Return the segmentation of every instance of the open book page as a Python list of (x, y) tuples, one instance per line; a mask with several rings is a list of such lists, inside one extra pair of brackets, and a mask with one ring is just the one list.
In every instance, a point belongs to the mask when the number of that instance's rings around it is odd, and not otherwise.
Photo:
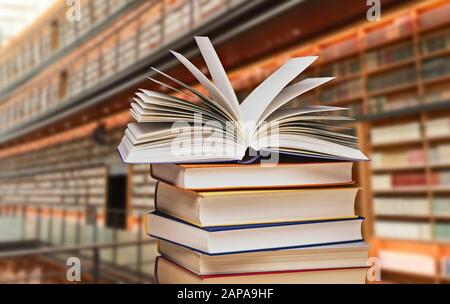
[(172, 51), (172, 53), (192, 74), (202, 85), (207, 91), (211, 96), (214, 101), (215, 101), (224, 109), (230, 114), (235, 121), (240, 121), (241, 119), (237, 111), (233, 106), (232, 102), (228, 101), (219, 89), (197, 68), (188, 60), (182, 55), (176, 52)]
[[(191, 102), (188, 102), (170, 95), (163, 95), (155, 96), (152, 91), (142, 90), (142, 92), (137, 92), (136, 94), (139, 98), (133, 98), (132, 108), (137, 111), (140, 111), (140, 114), (144, 114), (148, 110), (153, 112), (147, 114), (148, 118), (156, 118), (157, 116), (166, 115), (167, 112), (181, 113), (193, 116), (199, 113), (207, 119), (223, 121), (227, 120), (225, 118), (209, 108), (200, 106)], [(137, 104), (139, 107), (133, 106), (133, 104)], [(138, 120), (136, 121), (140, 122), (142, 121)]]
[[(234, 120), (234, 119), (228, 111), (223, 108), (220, 104), (207, 96), (201, 93), (190, 86), (165, 73), (155, 68), (152, 68), (154, 71), (176, 83), (193, 94), (197, 97), (209, 107), (215, 110), (216, 112), (229, 120)], [(163, 83), (162, 84), (167, 87), (170, 88), (170, 86), (168, 86)]]
[[(302, 151), (306, 151), (326, 156), (331, 159), (335, 158), (340, 159), (366, 159), (366, 156), (362, 152), (357, 149), (338, 144), (332, 142), (317, 138), (298, 134), (293, 135), (289, 134), (284, 134), (280, 133), (278, 139), (279, 147), (273, 147), (281, 152), (286, 151), (297, 152), (302, 153)], [(267, 147), (268, 149), (273, 148), (271, 147)]]
[[(318, 113), (330, 112), (334, 112), (343, 108), (325, 106), (306, 106), (301, 108), (287, 109), (280, 109), (276, 111), (268, 117), (268, 123), (261, 125), (252, 139), (252, 148), (256, 150), (275, 149), (277, 145), (280, 151), (284, 150), (291, 152), (296, 151), (303, 154), (305, 149), (313, 153), (319, 153), (330, 158), (334, 156), (341, 158), (345, 157), (341, 153), (349, 153), (347, 156), (351, 155), (361, 157), (362, 153), (356, 149), (356, 137), (339, 132), (334, 131), (331, 122), (351, 120), (350, 118), (338, 116), (318, 115)], [(297, 142), (302, 142), (303, 146), (299, 146)], [(311, 138), (307, 143), (304, 138)], [(343, 147), (338, 149), (338, 145)], [(326, 143), (330, 143), (329, 147)]]
[(284, 87), (296, 77), (312, 63), (318, 58), (315, 56), (304, 57), (291, 59), (271, 75), (256, 88), (250, 94), (242, 103), (241, 106), (245, 123), (252, 122), (258, 122), (262, 114), (268, 107), (272, 101), (281, 91)]
[(283, 89), (270, 103), (264, 111), (258, 121), (262, 121), (266, 120), (268, 116), (287, 103), (298, 96), (307, 92), (321, 85), (334, 79), (333, 77), (323, 77), (319, 78), (308, 78), (292, 85)]
[(213, 80), (217, 87), (225, 97), (230, 104), (233, 109), (238, 115), (239, 118), (242, 118), (242, 113), (240, 105), (233, 88), (224, 69), (216, 52), (210, 40), (206, 37), (194, 37), (197, 43), (200, 51), (207, 65), (209, 71)]

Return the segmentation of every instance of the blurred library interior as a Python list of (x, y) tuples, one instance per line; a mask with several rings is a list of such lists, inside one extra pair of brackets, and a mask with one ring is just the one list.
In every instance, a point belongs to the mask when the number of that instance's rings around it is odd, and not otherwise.
[[(0, 283), (67, 283), (67, 258), (80, 256), (83, 267), (83, 282), (102, 283), (152, 283), (156, 244), (143, 232), (143, 216), (152, 209), (155, 181), (150, 178), (148, 165), (123, 165), (116, 149), (127, 123), (131, 121), (128, 109), (134, 93), (140, 88), (165, 91), (145, 78), (154, 75), (149, 67), (154, 66), (189, 84), (196, 85), (193, 78), (167, 51), (172, 48), (186, 55), (199, 67), (205, 66), (195, 48), (194, 35), (210, 36), (235, 89), (243, 97), (289, 58), (316, 54), (319, 58), (302, 76), (336, 76), (335, 80), (286, 105), (294, 107), (300, 104), (321, 104), (347, 107), (347, 114), (355, 118), (351, 125), (360, 147), (371, 159), (371, 163), (359, 163), (353, 172), (361, 189), (357, 205), (358, 213), (366, 218), (364, 235), (371, 248), (369, 255), (380, 258), (382, 283), (450, 283), (450, 0), (381, 0), (381, 20), (368, 20), (366, 0), (285, 0), (81, 0), (72, 7), (63, 0), (47, 1), (46, 9), (41, 11), (40, 6), (26, 8), (30, 1), (1, 1), (0, 5), (0, 15), (8, 14), (0, 24)], [(30, 21), (18, 22), (16, 15), (21, 16), (24, 8), (38, 13)]]

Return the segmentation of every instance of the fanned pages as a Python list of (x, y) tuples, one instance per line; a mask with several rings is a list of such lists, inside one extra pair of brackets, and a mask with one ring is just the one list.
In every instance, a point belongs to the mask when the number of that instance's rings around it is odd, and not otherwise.
[(333, 77), (309, 78), (293, 83), (295, 78), (318, 58), (314, 56), (291, 58), (264, 81), (240, 103), (215, 50), (207, 37), (195, 37), (196, 41), (212, 80), (182, 55), (172, 51), (172, 53), (180, 62), (197, 80), (204, 90), (198, 90), (157, 69), (151, 68), (160, 78), (148, 78), (153, 82), (173, 92), (173, 94), (167, 94), (146, 90), (139, 90), (131, 103), (130, 112), (136, 122), (130, 123), (118, 148), (123, 161), (127, 163), (187, 163), (210, 162), (243, 162), (256, 159), (261, 155), (284, 155), (339, 160), (367, 160), (366, 156), (357, 149), (355, 137), (343, 133), (339, 122), (344, 122), (350, 118), (335, 115), (341, 108), (317, 105), (306, 105), (293, 108), (282, 107), (295, 98), (333, 79)]

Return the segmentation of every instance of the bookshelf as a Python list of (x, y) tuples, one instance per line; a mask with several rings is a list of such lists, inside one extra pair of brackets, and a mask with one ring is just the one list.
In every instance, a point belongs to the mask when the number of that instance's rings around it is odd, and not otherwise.
[[(100, 142), (94, 139), (95, 126), (88, 128), (84, 128), (77, 137), (65, 135), (64, 144), (49, 141), (47, 145), (34, 149), (28, 149), (28, 152), (1, 159), (0, 164), (3, 170), (0, 174), (0, 200), (3, 206), (22, 206), (52, 209), (53, 208), (80, 208), (84, 210), (89, 207), (95, 207), (99, 217), (103, 217), (110, 207), (108, 203), (108, 184), (111, 173), (110, 168), (121, 163), (116, 150), (116, 144), (120, 139), (123, 133), (122, 128), (113, 128), (106, 131), (105, 141)], [(124, 203), (127, 207), (123, 211), (128, 221), (132, 223), (141, 216), (144, 194), (139, 193), (142, 204), (134, 207), (129, 199)], [(127, 179), (134, 182), (138, 191), (143, 191), (145, 187), (141, 184), (149, 178), (144, 178), (140, 184), (132, 174), (125, 173)], [(127, 228), (138, 230), (134, 223)]]
[[(386, 276), (401, 281), (424, 282), (448, 282), (448, 264), (450, 249), (450, 220), (447, 209), (450, 202), (449, 174), (450, 170), (448, 143), (450, 139), (450, 103), (448, 86), (450, 81), (449, 59), (450, 1), (428, 1), (404, 7), (383, 16), (383, 22), (363, 23), (311, 41), (304, 45), (292, 48), (231, 73), (230, 78), (234, 87), (246, 91), (290, 56), (319, 55), (318, 61), (305, 72), (308, 76), (337, 76), (336, 80), (302, 96), (290, 105), (318, 103), (349, 108), (347, 113), (356, 118), (355, 126), (360, 140), (359, 145), (374, 160), (369, 164), (360, 164), (358, 169), (359, 181), (364, 190), (361, 196), (363, 215), (368, 219), (365, 233), (372, 246), (372, 254), (376, 256), (385, 251), (400, 252), (429, 266), (430, 260), (435, 270), (424, 275), (405, 269), (386, 269)], [(383, 255), (388, 259), (394, 255), (389, 255)], [(407, 235), (410, 230), (414, 235)]]
[[(370, 230), (372, 250), (387, 265), (383, 266), (383, 279), (404, 282), (447, 282), (443, 278), (448, 277), (448, 267), (446, 268), (448, 257), (450, 219), (446, 213), (447, 207), (450, 203), (446, 146), (446, 140), (450, 130), (447, 126), (450, 112), (444, 104), (450, 102), (446, 95), (449, 77), (447, 36), (450, 28), (442, 19), (441, 11), (448, 11), (450, 4), (445, 1), (437, 1), (428, 7), (419, 7), (409, 11), (412, 27), (394, 30), (405, 34), (388, 43), (378, 44), (369, 49), (371, 54), (376, 51), (378, 56), (387, 56), (389, 62), (380, 64), (379, 57), (375, 60), (375, 55), (369, 55), (369, 65), (366, 58), (367, 96), (363, 101), (366, 112), (362, 117), (365, 134), (369, 139), (366, 151), (373, 158), (369, 169), (365, 172), (369, 177), (365, 187), (368, 192), (364, 202), (368, 216), (373, 225)], [(412, 259), (410, 264), (393, 263), (399, 259), (404, 260)], [(430, 19), (435, 19), (432, 27)], [(377, 67), (372, 68), (374, 61)]]
[[(316, 103), (348, 107), (348, 113), (357, 119), (355, 126), (360, 140), (359, 146), (374, 160), (369, 164), (359, 164), (359, 181), (364, 190), (362, 194), (363, 214), (368, 220), (364, 231), (371, 244), (373, 256), (384, 256), (387, 260), (399, 252), (406, 259), (413, 255), (411, 260), (434, 270), (424, 275), (419, 269), (416, 273), (404, 267), (399, 269), (382, 269), (387, 280), (410, 282), (448, 282), (448, 264), (450, 248), (450, 220), (447, 209), (450, 202), (448, 143), (450, 139), (450, 108), (449, 89), (450, 73), (448, 68), (450, 21), (447, 17), (450, 10), (450, 1), (428, 1), (421, 4), (402, 8), (384, 17), (382, 22), (372, 24), (367, 23), (314, 40), (305, 47), (294, 48), (259, 64), (259, 70), (254, 70), (255, 74), (265, 66), (276, 65), (278, 59), (307, 54), (317, 54), (319, 58), (312, 68), (305, 72), (310, 76), (336, 76), (337, 80), (301, 97), (291, 105), (303, 103), (312, 104)], [(240, 73), (232, 86), (247, 85), (246, 73)], [(394, 255), (381, 253), (393, 251)]]
[[(0, 102), (3, 106), (0, 123), (0, 133), (4, 133), (29, 121), (53, 109), (67, 101), (124, 71), (144, 58), (150, 56), (162, 47), (239, 4), (243, 0), (218, 0), (200, 1), (178, 0), (137, 1), (130, 0), (126, 1), (106, 1), (82, 1), (82, 22), (66, 22), (64, 7), (55, 7), (50, 13), (52, 22), (41, 31), (35, 34), (40, 36), (36, 41), (40, 47), (28, 46), (25, 58), (13, 48), (5, 50), (5, 59), (0, 61)], [(23, 84), (9, 90), (8, 86), (24, 77), (40, 64), (45, 64), (49, 58), (63, 48), (77, 42), (77, 48), (51, 63)], [(112, 18), (111, 24), (91, 38), (84, 41), (75, 41), (101, 24), (115, 12), (126, 6), (131, 7), (133, 2), (140, 2), (139, 7), (125, 12), (118, 18)], [(33, 43), (34, 34), (27, 33), (30, 36), (11, 44), (20, 48), (25, 43)], [(27, 104), (31, 94), (36, 94), (39, 106), (29, 108)], [(37, 57), (31, 55), (31, 50), (38, 53)], [(23, 108), (29, 109), (24, 113)], [(56, 33), (53, 27), (57, 27)]]
[[(383, 270), (387, 279), (420, 282), (449, 282), (450, 260), (450, 195), (449, 172), (450, 112), (450, 19), (450, 1), (432, 0), (401, 7), (397, 11), (383, 13), (383, 21), (373, 23), (363, 22), (314, 39), (238, 68), (230, 73), (230, 78), (235, 89), (243, 92), (252, 88), (289, 58), (304, 55), (320, 55), (319, 60), (305, 73), (309, 76), (337, 76), (335, 80), (312, 92), (301, 97), (291, 104), (323, 104), (348, 107), (348, 114), (358, 119), (354, 124), (361, 148), (373, 158), (372, 164), (360, 164), (358, 168), (359, 183), (365, 190), (361, 194), (363, 216), (367, 217), (366, 236), (371, 244), (373, 255), (399, 257), (388, 253), (417, 254), (411, 258), (427, 265), (431, 261), (435, 270), (425, 274), (391, 268)], [(180, 32), (214, 17), (241, 1), (194, 1), (193, 19), (187, 19), (187, 1), (148, 1), (139, 10), (126, 14), (106, 30), (38, 75), (34, 79), (0, 102), (0, 132), (4, 132), (109, 78), (157, 50)], [(93, 145), (89, 131), (78, 138), (66, 139), (64, 145), (53, 144), (0, 160), (1, 171), (30, 173), (31, 168), (36, 176), (55, 170), (72, 170), (117, 161), (115, 147), (119, 141), (123, 130), (119, 127), (106, 145)], [(25, 66), (33, 67), (44, 61), (43, 54), (52, 53), (49, 32), (43, 31), (25, 42), (19, 65), (6, 55), (5, 64), (0, 64), (0, 88), (7, 86), (26, 73), (18, 71)], [(128, 172), (128, 207), (151, 209), (154, 182), (148, 178), (148, 166), (131, 166)], [(94, 7), (87, 20), (98, 23), (104, 15), (119, 11), (124, 2), (118, 0), (101, 7), (101, 1), (90, 1), (89, 7)], [(75, 33), (88, 30), (89, 25), (59, 24), (59, 47), (70, 45)], [(61, 71), (67, 71), (67, 93), (63, 97), (60, 93)], [(402, 234), (410, 228), (418, 233), (412, 237)], [(16, 179), (14, 185), (27, 184), (27, 179)], [(164, 13), (168, 14), (175, 22), (164, 21)], [(384, 224), (381, 235), (376, 232), (380, 224)]]
[[(306, 46), (295, 47), (232, 72), (230, 78), (234, 88), (246, 92), (288, 58), (296, 56), (316, 54), (320, 56), (318, 62), (305, 72), (309, 76), (336, 75), (336, 80), (294, 101), (292, 105), (303, 103), (317, 103), (349, 107), (348, 113), (358, 119), (355, 125), (360, 141), (360, 146), (375, 160), (370, 164), (361, 164), (359, 170), (359, 181), (365, 190), (362, 194), (363, 212), (370, 224), (365, 227), (366, 235), (372, 245), (373, 255), (383, 255), (388, 259), (399, 252), (405, 257), (431, 265), (434, 270), (426, 275), (400, 269), (385, 269), (387, 278), (417, 282), (443, 282), (449, 279), (443, 264), (448, 266), (449, 252), (449, 218), (447, 208), (450, 200), (448, 149), (450, 108), (447, 89), (450, 78), (447, 66), (449, 50), (448, 43), (440, 44), (435, 40), (447, 39), (450, 28), (449, 20), (441, 13), (449, 10), (449, 1), (429, 1), (422, 4), (402, 8), (384, 17), (382, 23), (360, 25), (313, 41)], [(383, 253), (394, 251), (393, 255)], [(408, 235), (411, 230), (416, 234)]]
[(155, 192), (156, 180), (150, 177), (150, 165), (130, 165), (129, 168), (128, 179), (129, 177), (129, 185), (128, 189), (129, 193), (129, 204), (135, 209), (141, 209), (146, 211), (154, 209), (154, 196)]
[(106, 198), (105, 193), (107, 178), (107, 171), (105, 167), (99, 167), (81, 168), (79, 167), (75, 169), (70, 169), (37, 174), (14, 177), (2, 182), (0, 186), (1, 200), (4, 204), (53, 205), (59, 206), (64, 205), (71, 205), (86, 206), (90, 205), (99, 206), (104, 206)]
[(72, 22), (66, 18), (68, 7), (64, 1), (56, 1), (52, 7), (40, 18), (31, 25), (20, 35), (9, 43), (7, 47), (3, 48), (1, 53), (0, 68), (0, 73), (6, 77), (1, 77), (0, 86), (1, 90), (19, 81), (28, 74), (62, 50), (76, 41), (81, 39), (86, 33), (107, 22), (110, 17), (134, 1), (130, 0), (114, 1), (93, 0), (92, 1), (81, 1), (80, 5), (82, 6), (80, 22)]

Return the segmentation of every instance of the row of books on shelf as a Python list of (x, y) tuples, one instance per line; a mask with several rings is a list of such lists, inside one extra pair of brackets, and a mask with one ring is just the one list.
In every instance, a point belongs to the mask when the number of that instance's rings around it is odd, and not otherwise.
[(443, 51), (449, 49), (450, 49), (450, 32), (447, 28), (443, 31), (438, 32), (427, 36), (422, 37), (420, 44), (421, 52), (421, 53), (425, 55)]
[(374, 127), (370, 130), (371, 136), (371, 141), (372, 145), (393, 143), (416, 140), (420, 140), (421, 136), (420, 127), (420, 122), (411, 122), (409, 123), (400, 124), (385, 126), (378, 127)]
[(449, 22), (448, 16), (450, 12), (450, 4), (444, 2), (443, 4), (421, 13), (418, 17), (420, 29), (426, 30), (446, 24)]
[(323, 89), (320, 93), (319, 100), (325, 102), (335, 101), (354, 98), (360, 97), (362, 93), (362, 87), (360, 79), (354, 79), (349, 81), (343, 82), (328, 88)]
[(120, 138), (122, 130), (120, 128), (107, 131), (104, 140), (101, 144), (94, 140), (92, 136), (88, 134), (80, 138), (70, 138), (62, 144), (53, 143), (39, 149), (30, 150), (26, 153), (16, 154), (15, 156), (0, 158), (0, 165), (1, 168), (0, 177), (14, 175), (25, 175), (31, 171), (35, 173), (52, 172), (56, 175), (61, 174), (59, 170), (66, 170), (76, 168), (86, 169), (87, 168), (96, 168), (101, 164), (106, 165), (119, 162), (120, 160), (116, 149), (116, 145)]
[(387, 95), (376, 96), (369, 99), (369, 105), (370, 109), (369, 110), (371, 114), (377, 114), (387, 112), (394, 111), (407, 108), (412, 108), (420, 104), (418, 95), (414, 94), (402, 94), (398, 95), (393, 96)]
[[(372, 71), (387, 65), (399, 63), (414, 58), (414, 47), (412, 39), (409, 41), (399, 43), (395, 45), (368, 51), (364, 56), (365, 63), (367, 71)], [(435, 33), (424, 35), (420, 37), (420, 47), (422, 55), (426, 55), (445, 50), (450, 48), (450, 32), (448, 29)], [(321, 68), (321, 72), (325, 77), (325, 72), (331, 72), (327, 75), (343, 76), (355, 74), (361, 71), (359, 54), (355, 54), (355, 58), (345, 60), (341, 62), (334, 62)], [(352, 43), (346, 44), (343, 43), (341, 47), (346, 46), (350, 47)], [(341, 50), (342, 55), (346, 53)]]
[(107, 19), (111, 15), (128, 4), (133, 0), (111, 1), (96, 0), (86, 2), (93, 5), (83, 5), (80, 22), (70, 22), (66, 17), (66, 13), (61, 11), (66, 10), (63, 5), (53, 18), (48, 18), (47, 23), (38, 31), (32, 32), (27, 38), (20, 42), (15, 47), (15, 51), (10, 53), (1, 60), (0, 69), (0, 75), (6, 76), (1, 78), (0, 88), (6, 86), (24, 75), (44, 61), (60, 49), (70, 44), (88, 31)]
[(437, 259), (433, 256), (429, 254), (393, 250), (381, 249), (378, 253), (382, 270), (415, 275), (423, 276), (431, 278), (435, 278), (439, 276), (442, 279), (446, 279), (450, 278), (450, 257), (446, 256), (438, 257)]
[[(375, 97), (370, 100), (372, 111), (378, 112), (408, 107), (418, 104), (418, 98), (417, 93), (400, 94), (396, 96), (377, 96), (379, 91), (409, 85), (415, 84), (417, 78), (417, 74), (415, 66), (407, 67), (375, 75), (369, 76), (367, 80), (367, 90), (369, 93), (376, 93)], [(359, 78), (355, 78), (338, 84), (330, 88), (325, 89), (321, 92), (320, 99), (323, 101), (333, 101), (352, 98), (356, 96), (360, 96), (363, 89)], [(424, 61), (421, 68), (421, 76), (423, 80), (431, 80), (438, 77), (445, 76), (450, 74), (450, 57), (439, 57)], [(379, 51), (367, 57), (368, 65), (368, 69), (375, 69), (383, 65), (391, 64), (401, 60), (394, 56), (387, 56), (380, 59)], [(425, 93), (425, 98), (429, 102), (441, 101), (447, 99), (448, 95), (448, 88), (443, 88), (440, 90), (435, 90), (431, 89)], [(411, 56), (406, 56), (407, 51), (404, 50), (400, 53), (404, 61)], [(413, 49), (409, 49), (411, 54)], [(320, 74), (325, 74), (321, 70)]]
[(446, 189), (450, 189), (450, 171), (435, 171), (430, 174), (429, 180), (424, 172), (405, 173), (401, 172), (378, 174), (372, 174), (372, 187), (374, 191), (402, 190), (403, 189), (423, 190), (426, 186), (430, 186), (435, 190)]
[(429, 80), (443, 76), (446, 76), (450, 74), (450, 59), (449, 55), (444, 57), (437, 57), (432, 59), (426, 60), (422, 62), (421, 73), (422, 78), (425, 80)]
[[(380, 262), (382, 270), (389, 271), (393, 271), (398, 273), (413, 274), (430, 277), (430, 278), (434, 277), (438, 275), (436, 265), (437, 261), (433, 256), (424, 254), (404, 251), (400, 251), (383, 249), (384, 250), (379, 250), (378, 255)], [(446, 265), (446, 259), (442, 257), (442, 265)]]
[[(427, 161), (425, 151), (421, 148), (411, 148), (413, 149), (408, 149), (389, 151), (377, 151), (372, 154), (372, 161), (371, 163), (372, 169), (389, 169), (418, 167), (419, 168), (424, 167)], [(429, 147), (428, 152), (428, 164), (431, 166), (450, 165), (450, 144), (442, 143)]]
[(374, 213), (377, 215), (383, 215), (387, 216), (391, 215), (396, 216), (429, 216), (430, 214), (436, 217), (446, 217), (450, 216), (450, 197), (433, 197), (431, 201), (431, 208), (429, 199), (426, 197), (374, 197), (373, 200)]
[(381, 238), (413, 240), (424, 241), (430, 241), (434, 239), (440, 241), (450, 241), (450, 223), (435, 223), (433, 226), (431, 223), (423, 222), (390, 221), (384, 220), (377, 220), (374, 225), (375, 227), (375, 232), (376, 236)]
[(402, 150), (398, 150), (382, 152), (378, 151), (374, 152), (371, 157), (372, 162), (371, 163), (372, 169), (395, 168), (402, 168), (407, 167), (424, 165), (426, 161), (426, 156), (424, 150), (420, 148), (416, 149)]
[[(377, 114), (409, 108), (413, 108), (421, 104), (418, 94), (412, 93), (405, 93), (407, 94), (392, 95), (388, 95), (376, 96), (369, 99), (369, 104), (370, 108), (369, 110), (371, 114)], [(424, 97), (424, 103), (429, 104), (443, 102), (450, 102), (450, 90), (447, 85), (445, 88), (443, 87), (431, 89), (426, 91)]]
[(408, 35), (412, 33), (414, 29), (412, 17), (410, 14), (405, 14), (407, 15), (400, 16), (396, 18), (389, 23), (383, 27), (377, 28), (366, 33), (365, 41), (367, 47), (374, 47), (382, 44), (389, 41), (395, 40)]
[(370, 94), (379, 91), (383, 91), (387, 89), (416, 83), (417, 75), (416, 70), (414, 66), (399, 69), (381, 74), (374, 75), (369, 77), (367, 81), (367, 90)]
[(443, 257), (441, 260), (441, 266), (440, 270), (442, 278), (449, 279), (450, 279), (450, 257)]
[(106, 197), (106, 167), (99, 168), (75, 169), (51, 173), (30, 175), (8, 179), (3, 179), (0, 185), (0, 199), (2, 203), (25, 203), (59, 204), (74, 204), (78, 203), (104, 205)]
[(425, 129), (426, 135), (430, 138), (448, 137), (450, 133), (450, 118), (448, 117), (442, 117), (444, 118), (439, 118), (428, 120), (425, 125)]
[(352, 58), (339, 62), (332, 62), (334, 63), (324, 65), (320, 67), (319, 76), (324, 77), (329, 77), (329, 75), (333, 75), (339, 79), (341, 77), (345, 77), (349, 76), (356, 75), (361, 72), (361, 62), (359, 56)]
[[(328, 61), (335, 60), (339, 58), (344, 57), (357, 52), (360, 48), (361, 43), (366, 48), (378, 48), (390, 42), (409, 36), (412, 38), (412, 34), (414, 31), (414, 18), (410, 12), (397, 17), (383, 26), (374, 28), (369, 27), (366, 29), (361, 41), (356, 36), (352, 36), (348, 38), (330, 45), (323, 47), (323, 60)], [(419, 26), (419, 30), (426, 29), (428, 30), (448, 23), (448, 12), (450, 9), (448, 4), (442, 4), (444, 5), (437, 6), (427, 11), (418, 13)], [(420, 38), (426, 37), (430, 34), (423, 34)]]
[(149, 165), (131, 165), (131, 171), (129, 177), (131, 181), (130, 187), (131, 201), (131, 205), (133, 208), (138, 207), (154, 208), (154, 200), (156, 181), (148, 174), (149, 170)]
[(59, 99), (58, 94), (58, 89), (55, 81), (50, 80), (39, 89), (32, 91), (27, 91), (11, 99), (9, 103), (5, 103), (0, 113), (0, 117), (2, 120), (0, 123), (0, 130), (4, 130), (21, 123), (33, 117), (37, 114), (50, 107), (51, 107), (57, 103)]
[[(371, 130), (371, 142), (373, 145), (382, 144), (399, 143), (411, 141), (419, 141), (421, 138), (421, 126), (419, 122), (407, 122), (409, 123), (398, 124), (386, 126), (374, 127)], [(436, 118), (427, 120), (424, 126), (425, 132), (425, 136), (430, 139), (445, 137), (450, 134), (450, 118), (446, 117)]]
[(445, 165), (450, 164), (450, 144), (445, 143), (443, 144), (439, 144), (430, 148), (428, 153), (429, 163), (432, 165)]
[(33, 205), (40, 206), (43, 205), (41, 204), (58, 206), (65, 205), (78, 205), (85, 206), (89, 205), (94, 206), (105, 206), (106, 200), (105, 196), (96, 194), (94, 195), (66, 195), (54, 196), (46, 194), (42, 195), (35, 194), (37, 195), (20, 196), (16, 195), (1, 195), (2, 203), (9, 204), (15, 204), (20, 205), (25, 204), (29, 206)]
[[(415, 107), (421, 104), (417, 91), (412, 93), (405, 93), (382, 95), (375, 95), (369, 99), (369, 110), (371, 114), (375, 114)], [(361, 97), (362, 92), (361, 79), (353, 79), (323, 90), (318, 98), (323, 102), (330, 102)], [(411, 83), (415, 81), (415, 71), (410, 68), (408, 74), (401, 72), (399, 78), (397, 74), (386, 80), (384, 79), (386, 75), (377, 76), (368, 80), (368, 92), (387, 87)], [(437, 88), (430, 88), (425, 90), (424, 97), (424, 102), (429, 103), (446, 102), (450, 101), (450, 89), (446, 86), (442, 86)], [(450, 73), (450, 70), (441, 64), (437, 70), (423, 75), (426, 78), (435, 77), (432, 75), (442, 75), (442, 69), (447, 69), (445, 74)]]
[(353, 36), (346, 39), (329, 45), (325, 45), (321, 47), (320, 54), (321, 61), (325, 62), (333, 60), (353, 54), (358, 54), (359, 46), (359, 41), (357, 37)]
[(429, 104), (433, 103), (444, 102), (450, 102), (450, 89), (447, 84), (442, 84), (444, 85), (437, 86), (426, 90), (424, 99), (425, 103)]
[(412, 42), (408, 42), (383, 49), (374, 51), (368, 52), (365, 56), (366, 67), (368, 71), (374, 70), (386, 65), (394, 64), (414, 57), (414, 48)]
[[(369, 110), (370, 114), (379, 114), (387, 112), (410, 108), (413, 108), (420, 105), (421, 103), (419, 96), (416, 92), (411, 93), (405, 93), (382, 95), (375, 95), (369, 99)], [(320, 96), (320, 100), (324, 102), (330, 102), (354, 98), (361, 95), (361, 87), (358, 85), (343, 83), (330, 89), (324, 90)], [(428, 89), (424, 92), (424, 102), (428, 104), (442, 102), (450, 102), (450, 90), (447, 85)], [(355, 83), (359, 83), (358, 79)]]
[[(195, 24), (188, 22), (191, 15), (189, 7), (195, 4), (186, 0), (181, 0), (168, 3), (164, 10), (173, 17), (165, 19), (169, 26), (163, 27), (164, 31), (156, 31), (158, 44), (151, 46), (148, 40), (140, 40), (139, 29), (139, 20), (138, 16), (132, 21), (137, 25), (130, 29), (127, 24), (118, 23), (114, 26), (118, 27), (117, 31), (119, 39), (105, 35), (104, 41), (99, 41), (94, 48), (86, 49), (83, 54), (75, 54), (73, 60), (66, 60), (69, 62), (66, 66), (54, 71), (51, 75), (45, 75), (32, 82), (27, 90), (11, 97), (5, 107), (0, 113), (5, 113), (0, 116), (0, 131), (8, 129), (26, 121), (39, 114), (44, 112), (60, 103), (68, 97), (72, 97), (108, 78), (125, 69), (138, 60), (148, 55), (162, 45), (163, 41), (166, 43), (182, 33), (192, 26), (205, 22), (208, 16), (212, 16), (233, 6), (243, 0), (236, 0), (232, 2), (222, 0), (216, 0), (194, 5), (201, 10), (195, 13)], [(8, 77), (13, 74), (7, 71), (2, 72), (0, 67), (0, 75), (5, 75), (1, 79)], [(185, 8), (181, 11), (170, 7), (180, 5)], [(154, 4), (148, 4), (150, 10), (154, 8)], [(161, 18), (157, 18), (154, 23), (160, 23)], [(204, 4), (208, 9), (200, 9)], [(160, 10), (152, 10), (158, 14)], [(16, 98), (19, 94), (18, 100), (10, 100)], [(36, 95), (37, 100), (31, 99)], [(52, 81), (46, 81), (49, 77)], [(139, 48), (140, 54), (136, 53)], [(63, 77), (60, 75), (68, 75)]]
[(403, 197), (373, 197), (373, 210), (375, 215), (401, 215), (406, 216), (429, 215), (430, 210), (429, 206), (429, 202), (427, 198)]

